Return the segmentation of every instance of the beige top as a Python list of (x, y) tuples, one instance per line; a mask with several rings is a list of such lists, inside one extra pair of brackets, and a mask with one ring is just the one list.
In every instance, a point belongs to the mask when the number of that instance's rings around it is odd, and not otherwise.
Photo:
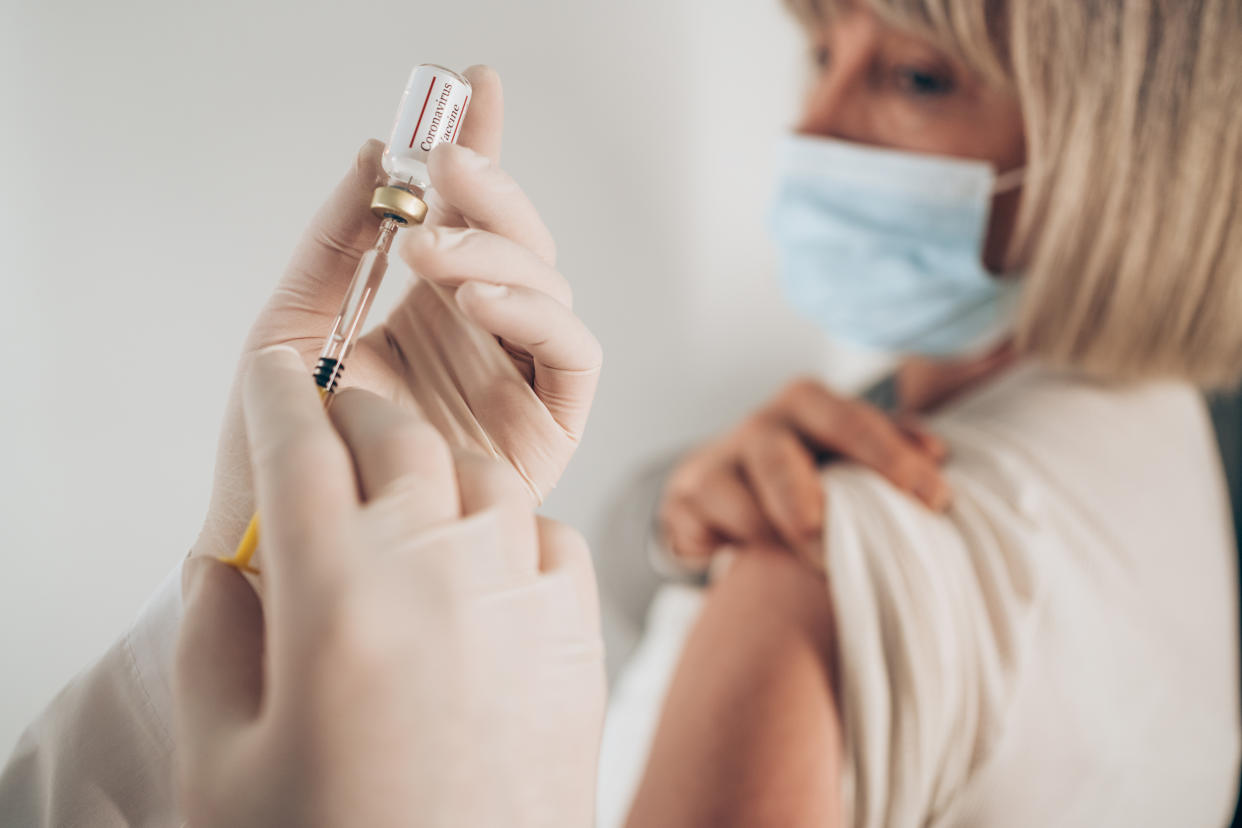
[(1242, 737), (1239, 711), (1236, 558), (1226, 486), (1206, 407), (1193, 388), (1175, 383), (1114, 390), (1027, 365), (951, 406), (931, 421), (953, 450), (946, 472), (956, 497), (948, 515), (934, 515), (865, 469), (841, 464), (826, 471), (828, 502), (826, 561), (839, 629), (839, 697), (846, 743), (844, 788), (852, 826), (1224, 826), (1232, 813)]

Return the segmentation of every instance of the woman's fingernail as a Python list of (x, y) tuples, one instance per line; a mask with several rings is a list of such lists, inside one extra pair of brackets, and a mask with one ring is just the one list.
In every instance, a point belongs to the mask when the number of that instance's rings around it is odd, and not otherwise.
[(936, 511), (943, 511), (947, 506), (950, 499), (948, 487), (937, 479), (924, 478), (913, 487), (913, 494), (925, 503), (927, 507)]

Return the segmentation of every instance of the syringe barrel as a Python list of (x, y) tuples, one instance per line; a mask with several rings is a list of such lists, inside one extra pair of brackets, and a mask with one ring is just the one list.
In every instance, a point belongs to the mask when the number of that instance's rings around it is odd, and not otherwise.
[(415, 67), (411, 73), (382, 160), (383, 168), (393, 181), (418, 190), (420, 195), (430, 187), (427, 169), (428, 154), (438, 143), (455, 142), (469, 104), (471, 89), (469, 82), (459, 74), (438, 65), (424, 64)]
[(320, 354), (320, 358), (314, 373), (317, 384), (325, 391), (335, 392), (341, 374), (358, 338), (387, 269), (389, 253), (398, 225), (394, 220), (385, 220), (382, 224), (375, 245), (361, 256), (353, 277)]

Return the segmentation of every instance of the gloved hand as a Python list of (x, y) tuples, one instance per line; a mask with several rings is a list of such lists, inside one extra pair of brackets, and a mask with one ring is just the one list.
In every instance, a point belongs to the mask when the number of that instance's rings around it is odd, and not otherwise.
[[(570, 308), (571, 289), (555, 268), (555, 248), (550, 234), (526, 196), (498, 166), (504, 105), (498, 75), (483, 66), (465, 72), (473, 86), (473, 100), (461, 132), (461, 146), (441, 145), (431, 155), (429, 166), (434, 189), (429, 197), (430, 215), (425, 226), (401, 231), (397, 248), (421, 277), (386, 321), (361, 339), (345, 366), (342, 386), (367, 388), (425, 416), (455, 445), (506, 459), (525, 480), (534, 501), (544, 497), (560, 478), (583, 432), (602, 362), (599, 344)], [(385, 181), (379, 161), (383, 146), (374, 140), (363, 147), (354, 166), (309, 226), (276, 290), (254, 324), (244, 348), (246, 355), (273, 344), (290, 344), (301, 353), (310, 372), (361, 254), (374, 242), (379, 222), (368, 210), (372, 190)], [(254, 510), (247, 444), (238, 388), (235, 382), (221, 436), (211, 506), (194, 553), (225, 557), (234, 551)]]
[(665, 545), (687, 569), (705, 568), (718, 548), (768, 546), (783, 547), (820, 566), (825, 498), (818, 466), (832, 457), (855, 461), (868, 466), (937, 511), (948, 507), (952, 495), (938, 468), (948, 455), (944, 443), (911, 421), (897, 422), (865, 401), (837, 396), (817, 381), (797, 380), (730, 432), (686, 455), (670, 476), (659, 507), (659, 523)]
[(192, 826), (461, 826), (590, 825), (604, 700), (604, 679), (596, 589), (588, 551), (579, 536), (562, 526), (535, 518), (525, 488), (505, 463), (452, 452), (436, 430), (389, 402), (364, 391), (343, 391), (326, 416), (299, 354), (280, 347), (256, 354), (242, 393), (265, 543), (265, 595), (262, 605), (242, 574), (212, 559), (191, 560), (185, 570), (186, 607), (178, 650), (175, 688), (178, 785), (186, 818)]

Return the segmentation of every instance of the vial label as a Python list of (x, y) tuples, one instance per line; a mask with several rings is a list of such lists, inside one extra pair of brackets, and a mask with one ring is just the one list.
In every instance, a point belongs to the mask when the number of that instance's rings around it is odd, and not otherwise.
[(471, 88), (466, 80), (450, 70), (435, 65), (421, 65), (414, 69), (407, 84), (385, 154), (385, 166), (391, 174), (425, 187), (424, 174), (428, 153), (440, 142), (455, 142), (469, 103)]

